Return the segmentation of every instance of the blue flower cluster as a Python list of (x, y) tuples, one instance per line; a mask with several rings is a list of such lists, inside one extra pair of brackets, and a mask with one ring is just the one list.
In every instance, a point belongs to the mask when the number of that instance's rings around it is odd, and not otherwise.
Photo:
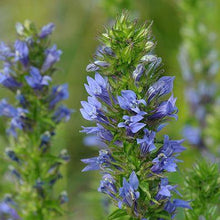
[[(19, 197), (14, 199), (23, 206), (33, 207), (38, 206), (42, 209), (37, 203), (42, 200), (57, 200), (56, 205), (63, 203), (58, 199), (54, 199), (50, 194), (51, 188), (62, 176), (59, 170), (60, 166), (69, 160), (67, 152), (62, 152), (57, 156), (51, 155), (50, 147), (51, 145), (51, 138), (55, 133), (56, 126), (62, 121), (68, 121), (73, 111), (60, 103), (69, 97), (67, 84), (59, 85), (52, 85), (52, 77), (56, 69), (55, 64), (60, 60), (61, 50), (57, 49), (56, 45), (51, 46), (49, 37), (53, 31), (55, 26), (51, 23), (45, 26), (39, 31), (30, 21), (26, 21), (24, 25), (19, 22), (16, 26), (18, 37), (14, 44), (8, 45), (3, 42), (0, 43), (0, 58), (3, 68), (0, 72), (0, 84), (14, 93), (16, 101), (14, 105), (9, 104), (8, 100), (4, 99), (0, 101), (0, 115), (9, 119), (9, 128), (6, 130), (10, 138), (16, 138), (15, 144), (6, 150), (6, 154), (13, 164), (13, 168), (11, 168), (11, 173), (15, 176), (19, 183), (17, 195), (18, 193)], [(27, 188), (33, 188), (33, 198), (29, 197), (29, 201), (24, 200), (28, 197), (22, 194), (22, 187)], [(36, 214), (34, 210), (26, 210), (29, 219), (33, 219)], [(48, 219), (50, 219), (50, 214), (46, 213)], [(34, 173), (29, 179), (29, 173)], [(54, 159), (48, 160), (50, 156)], [(34, 203), (29, 206), (28, 203)], [(51, 209), (43, 207), (47, 210)]]
[[(159, 133), (166, 125), (165, 121), (173, 116), (177, 120), (177, 108), (175, 105), (176, 99), (172, 95), (167, 99), (167, 95), (172, 92), (174, 77), (166, 76), (161, 76), (161, 59), (152, 54), (151, 49), (139, 48), (139, 52), (142, 49), (145, 54), (141, 55), (135, 50), (138, 45), (139, 40), (147, 39), (147, 45), (154, 44), (149, 40), (149, 27), (136, 29), (136, 25), (123, 15), (117, 20), (113, 29), (102, 35), (107, 39), (104, 45), (100, 47), (96, 55), (96, 60), (87, 66), (87, 72), (95, 72), (95, 78), (87, 77), (88, 84), (84, 84), (89, 95), (88, 100), (81, 102), (82, 106), (81, 111), (82, 115), (85, 119), (96, 123), (96, 127), (83, 127), (83, 132), (90, 135), (96, 135), (97, 141), (104, 149), (99, 150), (99, 156), (81, 160), (87, 165), (82, 171), (96, 170), (100, 170), (103, 175), (98, 191), (105, 193), (117, 204), (119, 209), (126, 209), (128, 214), (138, 219), (159, 219), (160, 214), (166, 216), (174, 217), (177, 207), (191, 208), (187, 201), (176, 199), (172, 199), (172, 192), (176, 192), (176, 186), (171, 186), (166, 178), (166, 172), (175, 172), (180, 161), (177, 157), (185, 148), (181, 145), (184, 140), (170, 140), (166, 134), (163, 141), (158, 139)], [(122, 51), (128, 30), (133, 30), (131, 39), (137, 39), (133, 43), (136, 56), (129, 57), (133, 51), (123, 56)], [(121, 32), (121, 38), (117, 39), (112, 38)], [(135, 61), (136, 57), (140, 57), (140, 60)], [(128, 67), (132, 62), (134, 63), (132, 67)], [(126, 26), (127, 30), (123, 30)], [(134, 60), (127, 61), (133, 58)]]

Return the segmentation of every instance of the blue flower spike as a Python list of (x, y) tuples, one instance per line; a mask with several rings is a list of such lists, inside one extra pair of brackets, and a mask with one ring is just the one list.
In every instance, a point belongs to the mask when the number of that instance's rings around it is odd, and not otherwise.
[[(81, 101), (82, 106), (81, 111), (83, 118), (97, 124), (93, 127), (83, 127), (83, 132), (89, 135), (86, 139), (85, 144), (92, 146), (95, 144), (103, 149), (98, 157), (81, 160), (87, 165), (82, 171), (99, 170), (103, 177), (101, 181), (98, 191), (107, 195), (118, 208), (112, 215), (126, 214), (133, 219), (162, 219), (161, 216), (166, 216), (166, 219), (170, 218), (175, 215), (177, 207), (189, 208), (188, 202), (173, 199), (174, 196), (181, 197), (177, 189), (177, 185), (172, 185), (166, 177), (167, 173), (172, 172), (176, 172), (179, 160), (178, 156), (185, 148), (181, 145), (183, 140), (171, 140), (167, 134), (161, 139), (160, 131), (166, 127), (167, 123), (171, 118), (177, 119), (178, 110), (176, 106), (176, 98), (172, 95), (173, 90), (174, 76), (163, 76), (163, 68), (162, 59), (153, 54), (152, 50), (154, 46), (153, 39), (150, 32), (150, 28), (147, 24), (140, 26), (135, 22), (130, 20), (127, 14), (123, 13), (116, 21), (112, 29), (108, 29), (101, 37), (102, 45), (98, 47), (94, 62), (89, 64), (86, 69), (90, 74), (87, 78), (86, 90), (89, 96), (87, 101)], [(94, 79), (92, 75), (94, 71)]]

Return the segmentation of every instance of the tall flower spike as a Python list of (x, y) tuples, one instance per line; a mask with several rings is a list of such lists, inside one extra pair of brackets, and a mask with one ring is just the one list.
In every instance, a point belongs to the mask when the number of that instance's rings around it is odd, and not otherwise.
[(52, 86), (52, 78), (55, 68), (55, 63), (60, 60), (61, 51), (57, 50), (56, 46), (50, 47), (49, 40), (49, 36), (54, 29), (54, 24), (51, 23), (45, 26), (39, 32), (32, 22), (26, 21), (24, 25), (19, 23), (16, 26), (19, 39), (15, 41), (14, 46), (8, 45), (1, 43), (0, 48), (0, 58), (3, 63), (3, 68), (0, 72), (0, 83), (7, 89), (11, 90), (15, 96), (15, 104), (11, 106), (6, 99), (0, 100), (0, 116), (5, 117), (9, 119), (9, 127), (7, 131), (9, 138), (15, 138), (17, 141), (11, 141), (11, 146), (4, 151), (11, 164), (10, 170), (16, 185), (13, 192), (18, 214), (5, 203), (0, 203), (0, 219), (6, 219), (6, 214), (12, 218), (9, 219), (52, 219), (62, 212), (60, 206), (66, 200), (67, 196), (60, 198), (59, 192), (57, 195), (53, 190), (53, 186), (62, 176), (60, 172), (61, 165), (69, 161), (69, 155), (65, 152), (60, 155), (53, 155), (51, 148), (52, 146), (51, 141), (57, 126), (62, 120), (69, 121), (72, 110), (58, 103), (68, 98), (68, 84)]
[[(104, 34), (100, 37), (101, 45), (95, 55), (95, 61), (87, 66), (87, 72), (95, 72), (95, 80), (90, 76), (86, 78), (88, 82), (85, 87), (89, 95), (88, 102), (81, 102), (83, 107), (81, 110), (82, 115), (85, 119), (96, 123), (96, 127), (83, 127), (83, 132), (91, 135), (96, 135), (97, 139), (104, 144), (106, 154), (101, 153), (98, 157), (81, 160), (87, 165), (82, 171), (96, 170), (100, 170), (103, 177), (98, 191), (108, 195), (118, 209), (113, 212), (110, 219), (124, 215), (128, 215), (134, 219), (167, 219), (175, 215), (177, 207), (189, 208), (188, 202), (179, 202), (171, 197), (175, 194), (179, 195), (176, 186), (172, 186), (166, 178), (167, 172), (175, 172), (177, 168), (178, 156), (184, 149), (181, 145), (183, 140), (178, 141), (170, 140), (167, 134), (162, 140), (159, 132), (165, 126), (164, 122), (173, 117), (177, 119), (176, 115), (178, 111), (175, 105), (176, 99), (172, 95), (168, 100), (166, 96), (172, 93), (174, 77), (167, 76), (163, 76), (162, 60), (153, 54), (153, 50), (154, 44), (151, 36), (150, 25), (140, 25), (136, 22), (130, 20), (125, 12), (116, 21), (112, 28), (108, 28)], [(87, 141), (92, 140), (94, 144), (94, 139), (87, 139)]]

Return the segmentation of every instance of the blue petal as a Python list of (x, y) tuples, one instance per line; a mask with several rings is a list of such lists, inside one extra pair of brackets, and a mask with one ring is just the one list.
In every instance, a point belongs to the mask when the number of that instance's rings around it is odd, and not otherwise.
[(130, 176), (129, 178), (129, 182), (134, 189), (137, 190), (139, 185), (139, 181), (137, 177), (135, 172), (133, 171)]

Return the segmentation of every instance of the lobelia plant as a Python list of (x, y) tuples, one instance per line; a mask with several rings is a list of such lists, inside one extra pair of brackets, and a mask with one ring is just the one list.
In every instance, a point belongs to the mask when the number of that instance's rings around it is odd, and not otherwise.
[(216, 35), (210, 28), (216, 19), (214, 11), (215, 5), (215, 1), (203, 0), (205, 1), (193, 0), (180, 0), (179, 3), (184, 19), (184, 24), (181, 30), (181, 34), (183, 39), (179, 54), (179, 61), (186, 87), (185, 92), (185, 96), (190, 108), (190, 115), (186, 126), (183, 131), (184, 137), (188, 140), (190, 144), (200, 149), (207, 150), (209, 147), (206, 141), (205, 129), (207, 128), (207, 115), (214, 113), (212, 107), (216, 103), (219, 92), (216, 82), (220, 64), (219, 63), (219, 54), (216, 48)]
[[(56, 69), (54, 64), (60, 60), (61, 50), (57, 49), (56, 45), (51, 46), (50, 40), (50, 36), (54, 29), (54, 24), (51, 23), (45, 26), (39, 31), (32, 22), (27, 21), (23, 24), (19, 23), (16, 26), (17, 34), (18, 38), (13, 45), (8, 45), (3, 42), (0, 45), (0, 58), (2, 62), (3, 69), (0, 73), (0, 81), (1, 85), (12, 92), (15, 96), (15, 100), (13, 105), (9, 104), (8, 100), (4, 99), (0, 101), (0, 115), (8, 119), (9, 126), (7, 132), (9, 139), (9, 147), (5, 151), (8, 159), (10, 159), (10, 171), (12, 175), (15, 186), (12, 194), (12, 198), (3, 202), (9, 206), (16, 204), (17, 212), (20, 217), (25, 220), (49, 220), (63, 213), (61, 205), (68, 200), (66, 192), (63, 192), (58, 195), (53, 191), (55, 183), (62, 177), (60, 170), (61, 166), (69, 161), (69, 155), (64, 148), (59, 155), (54, 155), (52, 151), (52, 145), (51, 141), (60, 122), (69, 120), (72, 110), (59, 103), (63, 100), (68, 98), (68, 84), (58, 85), (52, 85), (52, 77)], [(8, 212), (15, 211), (11, 208), (2, 208)]]
[(151, 26), (146, 23), (142, 25), (130, 20), (127, 13), (123, 13), (116, 21), (112, 28), (106, 28), (106, 32), (100, 37), (101, 45), (98, 49), (95, 56), (95, 61), (87, 66), (87, 72), (95, 72), (95, 77), (87, 77), (88, 84), (84, 84), (89, 96), (87, 101), (82, 101), (81, 113), (85, 119), (96, 123), (95, 127), (83, 127), (83, 132), (89, 135), (95, 135), (98, 143), (102, 148), (99, 152), (98, 156), (81, 160), (87, 165), (82, 171), (101, 170), (102, 178), (98, 191), (107, 195), (118, 208), (108, 218), (113, 219), (128, 215), (132, 219), (146, 219), (150, 220), (161, 219), (170, 219), (174, 217), (176, 212), (177, 207), (190, 208), (189, 203), (181, 199), (173, 198), (174, 193), (180, 195), (177, 189), (177, 185), (171, 185), (168, 180), (167, 175), (170, 172), (175, 172), (180, 161), (177, 157), (185, 148), (181, 145), (184, 140), (171, 140), (166, 134), (163, 139), (160, 134), (161, 129), (166, 126), (165, 122), (171, 118), (177, 118), (177, 108), (175, 105), (176, 99), (172, 95), (167, 99), (168, 94), (172, 92), (174, 77), (167, 76), (163, 76), (163, 67), (162, 60), (153, 53), (153, 49), (156, 44), (152, 41), (151, 30)]

